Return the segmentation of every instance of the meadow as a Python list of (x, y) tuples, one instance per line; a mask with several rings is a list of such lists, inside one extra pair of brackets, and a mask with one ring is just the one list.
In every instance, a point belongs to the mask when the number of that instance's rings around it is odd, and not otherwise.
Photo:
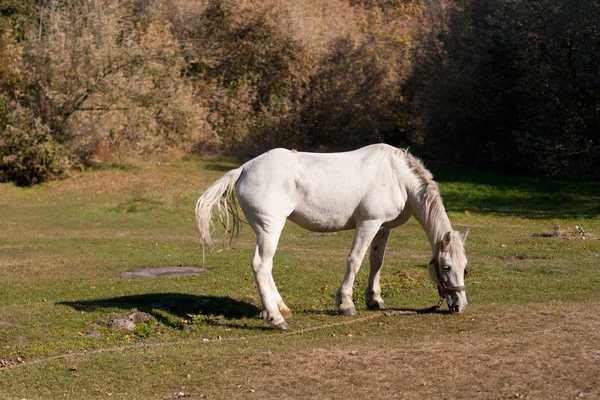
[[(260, 318), (260, 304), (250, 266), (255, 234), (245, 225), (229, 250), (227, 241), (218, 242), (216, 251), (206, 253), (205, 270), (186, 276), (131, 278), (126, 274), (140, 268), (171, 267), (202, 267), (202, 250), (194, 227), (193, 212), (196, 199), (211, 182), (239, 164), (236, 159), (216, 158), (179, 160), (147, 160), (74, 173), (69, 178), (28, 187), (0, 183), (0, 399), (99, 398), (155, 399), (174, 398), (305, 398), (344, 399), (361, 398), (600, 398), (600, 184), (591, 182), (557, 181), (438, 168), (433, 170), (454, 229), (471, 229), (466, 246), (470, 273), (466, 282), (469, 305), (464, 315), (449, 315), (445, 305), (435, 313), (406, 315), (394, 311), (417, 311), (437, 303), (437, 292), (426, 271), (431, 251), (424, 232), (414, 219), (392, 232), (382, 273), (383, 296), (388, 312), (365, 310), (364, 297), (368, 268), (364, 263), (356, 279), (354, 296), (358, 313), (354, 318), (336, 315), (335, 292), (342, 279), (353, 232), (322, 234), (307, 232), (288, 222), (275, 257), (274, 277), (285, 300), (294, 313), (288, 332), (269, 330)], [(116, 329), (112, 322), (135, 314), (144, 315), (130, 332)]]

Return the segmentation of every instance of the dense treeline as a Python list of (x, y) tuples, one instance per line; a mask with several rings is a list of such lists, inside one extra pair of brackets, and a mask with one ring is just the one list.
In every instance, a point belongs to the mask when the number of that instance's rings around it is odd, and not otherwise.
[[(600, 177), (600, 1), (569, 1), (537, 0), (533, 1), (471, 0), (448, 10), (435, 38), (428, 39), (413, 77), (414, 103), (419, 105), (419, 116), (423, 118), (429, 142), (443, 158), (450, 154), (452, 159), (460, 164), (506, 171), (527, 171), (543, 175), (582, 177)], [(434, 51), (437, 44), (443, 51)]]
[(138, 155), (172, 151), (185, 154), (216, 150), (252, 154), (278, 145), (310, 150), (321, 147), (348, 148), (375, 142), (417, 146), (419, 153), (444, 161), (478, 168), (564, 177), (600, 177), (600, 3), (588, 1), (528, 0), (328, 0), (290, 1), (198, 0), (1, 0), (0, 11), (0, 179), (29, 184), (60, 176), (72, 168)]

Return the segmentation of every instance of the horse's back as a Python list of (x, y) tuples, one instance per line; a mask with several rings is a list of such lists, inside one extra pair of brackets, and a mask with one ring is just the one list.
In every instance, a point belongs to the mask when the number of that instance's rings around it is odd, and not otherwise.
[(372, 145), (354, 151), (337, 153), (314, 153), (296, 152), (285, 149), (274, 149), (255, 158), (244, 165), (242, 175), (237, 184), (238, 199), (248, 219), (253, 219), (255, 215), (264, 218), (286, 217), (307, 229), (319, 231), (332, 231), (355, 228), (357, 213), (366, 212), (373, 208), (368, 203), (370, 198), (383, 207), (386, 203), (384, 196), (390, 199), (389, 204), (402, 204), (402, 196), (397, 193), (396, 185), (391, 185), (390, 179), (394, 179), (390, 164), (385, 165), (385, 161), (395, 148), (385, 145)]
[(330, 197), (332, 193), (344, 194), (348, 192), (356, 192), (359, 186), (365, 186), (369, 177), (377, 172), (372, 162), (368, 162), (360, 153), (361, 149), (350, 152), (334, 153), (319, 153), (297, 152), (279, 148), (269, 151), (247, 162), (243, 167), (243, 173), (237, 185), (238, 195), (244, 196), (259, 191), (264, 195), (271, 194), (281, 197), (289, 196), (296, 197)]

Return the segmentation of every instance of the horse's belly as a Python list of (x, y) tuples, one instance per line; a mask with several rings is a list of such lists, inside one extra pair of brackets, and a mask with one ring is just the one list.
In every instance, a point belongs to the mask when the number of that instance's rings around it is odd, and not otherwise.
[(355, 229), (355, 221), (346, 215), (332, 214), (327, 214), (321, 213), (316, 210), (311, 210), (297, 209), (288, 216), (288, 219), (305, 229), (317, 232), (334, 232), (344, 230)]

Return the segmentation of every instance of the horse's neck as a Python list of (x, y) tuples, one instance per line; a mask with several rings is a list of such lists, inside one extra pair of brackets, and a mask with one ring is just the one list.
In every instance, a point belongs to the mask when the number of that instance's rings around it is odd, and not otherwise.
[(413, 195), (409, 197), (414, 216), (419, 222), (423, 228), (431, 244), (433, 253), (437, 252), (437, 246), (440, 242), (445, 234), (452, 230), (451, 224), (440, 196), (436, 189), (427, 189), (426, 185), (420, 185)]

